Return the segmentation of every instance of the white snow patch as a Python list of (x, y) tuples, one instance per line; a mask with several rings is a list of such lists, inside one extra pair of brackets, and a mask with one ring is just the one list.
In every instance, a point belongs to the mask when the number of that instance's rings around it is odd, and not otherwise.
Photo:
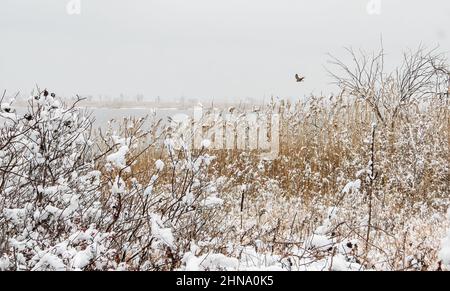
[[(447, 233), (446, 237), (442, 240), (441, 245), (441, 249), (439, 252), (439, 257), (442, 261), (443, 264), (450, 268), (450, 227), (447, 232)], [(447, 212), (447, 218), (450, 223), (450, 207)]]
[(46, 253), (38, 262), (31, 271), (43, 271), (48, 270), (61, 271), (65, 271), (66, 267), (62, 260), (57, 256), (53, 254), (49, 253)]
[(235, 258), (231, 258), (226, 256), (222, 254), (208, 254), (202, 255), (198, 257), (191, 252), (189, 252), (184, 255), (182, 261), (185, 265), (184, 270), (187, 271), (208, 271), (231, 270), (236, 270), (239, 265), (239, 260)]
[(201, 142), (201, 146), (202, 148), (206, 148), (206, 149), (210, 147), (211, 145), (211, 140), (207, 139), (206, 139)]
[(162, 171), (163, 170), (165, 165), (163, 161), (159, 160), (158, 159), (155, 163), (155, 166), (158, 171)]
[(127, 167), (126, 162), (126, 155), (129, 151), (129, 150), (128, 146), (124, 145), (120, 147), (118, 151), (114, 153), (107, 156), (107, 161), (113, 164), (116, 168), (120, 170), (125, 168)]
[(314, 234), (306, 241), (305, 246), (306, 249), (310, 249), (327, 250), (333, 246), (333, 241), (327, 237), (323, 235), (319, 234)]
[(224, 201), (218, 197), (210, 196), (203, 200), (202, 199), (201, 205), (205, 207), (210, 208), (217, 207), (222, 205)]
[(89, 248), (85, 248), (87, 249), (78, 252), (74, 257), (72, 261), (72, 266), (77, 269), (82, 269), (86, 267), (91, 261), (94, 257), (93, 254)]
[(153, 236), (169, 247), (174, 248), (174, 238), (172, 232), (170, 228), (163, 228), (163, 223), (157, 214), (152, 214), (151, 217), (152, 227), (151, 231)]
[(352, 181), (346, 184), (342, 191), (344, 193), (349, 193), (351, 191), (355, 192), (359, 191), (359, 190), (361, 186), (361, 181), (362, 180), (358, 179), (354, 181)]

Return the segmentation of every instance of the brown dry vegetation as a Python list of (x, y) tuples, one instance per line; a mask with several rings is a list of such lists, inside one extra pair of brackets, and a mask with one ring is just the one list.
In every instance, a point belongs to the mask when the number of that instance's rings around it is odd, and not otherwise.
[[(374, 82), (361, 89), (352, 87), (364, 83), (359, 80), (355, 84), (341, 77), (342, 92), (336, 96), (319, 97), (313, 96), (307, 100), (294, 102), (284, 101), (266, 106), (269, 113), (275, 109), (281, 117), (280, 134), (280, 154), (274, 161), (261, 160), (259, 151), (211, 150), (207, 153), (215, 157), (207, 172), (207, 181), (222, 181), (216, 185), (221, 198), (225, 199), (226, 206), (218, 216), (238, 223), (242, 228), (236, 233), (230, 228), (227, 234), (207, 234), (208, 239), (220, 239), (223, 243), (237, 240), (240, 232), (240, 243), (254, 245), (256, 241), (263, 241), (265, 246), (288, 256), (292, 247), (304, 244), (326, 218), (326, 209), (331, 206), (340, 210), (334, 219), (333, 228), (326, 235), (340, 242), (353, 238), (360, 242), (359, 250), (352, 250), (358, 262), (367, 267), (386, 269), (432, 269), (438, 267), (439, 240), (435, 235), (442, 235), (446, 225), (443, 215), (447, 207), (450, 181), (449, 164), (449, 148), (450, 124), (448, 95), (425, 93), (428, 83), (420, 87), (414, 83), (415, 78), (425, 83), (431, 80), (422, 78), (422, 66), (432, 58), (431, 65), (436, 67), (436, 56), (421, 50), (414, 55), (405, 55), (407, 70), (414, 80), (406, 81), (411, 88), (396, 91), (398, 79), (389, 76), (378, 93)], [(149, 179), (149, 170), (157, 159), (168, 159), (161, 150), (160, 144), (156, 143), (141, 154), (133, 166), (133, 177), (144, 183)], [(375, 64), (382, 56), (376, 55), (371, 60), (363, 58), (362, 62), (372, 63), (371, 72), (361, 71), (375, 78), (379, 72)], [(360, 179), (361, 187), (357, 190), (342, 192), (348, 183)], [(171, 184), (173, 172), (167, 171), (160, 176), (161, 185)], [(417, 90), (400, 102), (402, 90)], [(359, 89), (372, 92), (372, 97), (361, 98)], [(246, 230), (244, 222), (249, 222), (250, 227)], [(414, 93), (421, 97), (414, 99)]]
[[(233, 150), (211, 150), (207, 153), (215, 157), (208, 169), (206, 181), (225, 181), (217, 184), (221, 199), (225, 198), (226, 206), (217, 217), (233, 217), (238, 226), (244, 224), (238, 233), (233, 233), (230, 228), (227, 234), (207, 234), (208, 239), (220, 239), (223, 243), (236, 240), (239, 232), (244, 232), (238, 241), (252, 245), (259, 240), (287, 255), (292, 247), (303, 244), (322, 223), (326, 216), (326, 207), (338, 207), (340, 211), (333, 225), (337, 228), (328, 234), (341, 242), (352, 238), (364, 242), (367, 234), (368, 192), (373, 193), (372, 218), (369, 239), (355, 255), (364, 266), (388, 269), (430, 269), (437, 268), (439, 244), (436, 234), (442, 235), (446, 225), (443, 215), (448, 205), (449, 181), (449, 113), (448, 100), (437, 97), (403, 111), (389, 126), (378, 125), (375, 131), (374, 152), (374, 168), (377, 174), (371, 185), (365, 171), (371, 159), (371, 145), (370, 138), (373, 120), (373, 110), (362, 100), (341, 94), (334, 97), (313, 97), (309, 100), (291, 104), (283, 101), (277, 110), (282, 117), (280, 142), (281, 150), (279, 157), (272, 161), (261, 160), (259, 153)], [(140, 153), (129, 175), (144, 184), (149, 180), (156, 160), (169, 160), (158, 142)], [(168, 168), (159, 177), (160, 191), (166, 191), (171, 182), (173, 173)], [(347, 183), (360, 178), (362, 185), (359, 191), (342, 192)], [(202, 218), (219, 226), (221, 221), (212, 220), (208, 213)], [(249, 230), (245, 228), (245, 222), (258, 221), (258, 226), (250, 224)], [(246, 201), (241, 204), (242, 195)], [(270, 193), (269, 198), (263, 193)]]

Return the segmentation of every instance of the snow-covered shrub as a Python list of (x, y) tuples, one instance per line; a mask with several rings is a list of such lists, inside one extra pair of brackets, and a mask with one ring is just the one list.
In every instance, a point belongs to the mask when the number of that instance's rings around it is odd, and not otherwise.
[(143, 120), (129, 120), (127, 125), (118, 133), (111, 130), (94, 138), (92, 127), (92, 119), (84, 112), (76, 107), (78, 100), (68, 106), (59, 101), (55, 95), (44, 91), (30, 98), (28, 112), (23, 116), (9, 115), (1, 128), (0, 234), (1, 269), (24, 270), (48, 270), (173, 269), (179, 266), (184, 250), (189, 247), (189, 241), (203, 238), (202, 219), (216, 211), (222, 201), (210, 183), (204, 181), (205, 171), (213, 158), (203, 151), (194, 154), (185, 147), (179, 150), (174, 149), (172, 139), (167, 138), (161, 154), (167, 158), (167, 165), (160, 159), (155, 161), (153, 168), (146, 168), (144, 172), (134, 169), (135, 162), (157, 141), (148, 142), (149, 132), (142, 130)]
[[(28, 112), (23, 116), (16, 115), (10, 116), (8, 122), (3, 122), (1, 129), (0, 189), (1, 195), (0, 232), (2, 236), (0, 247), (4, 261), (9, 260), (8, 268), (18, 270), (42, 270), (47, 269), (58, 270), (85, 267), (80, 261), (82, 256), (93, 258), (103, 253), (102, 242), (108, 236), (95, 229), (101, 214), (100, 172), (95, 169), (93, 146), (91, 133), (92, 121), (88, 115), (75, 108), (76, 102), (71, 106), (64, 105), (54, 95), (44, 91), (30, 98)], [(85, 234), (90, 229), (89, 235)]]

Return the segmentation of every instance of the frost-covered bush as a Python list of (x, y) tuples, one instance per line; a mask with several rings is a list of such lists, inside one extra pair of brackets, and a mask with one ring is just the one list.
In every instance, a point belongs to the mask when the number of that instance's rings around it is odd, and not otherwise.
[[(141, 129), (143, 120), (130, 120), (120, 136), (111, 130), (97, 138), (93, 136), (92, 119), (84, 112), (76, 107), (78, 100), (70, 106), (61, 103), (54, 95), (44, 91), (30, 98), (28, 111), (23, 117), (8, 111), (8, 115), (2, 114), (0, 176), (1, 197), (0, 230), (1, 270), (63, 270), (80, 269), (84, 270), (131, 269), (173, 269), (179, 267), (184, 250), (190, 247), (189, 242), (205, 236), (201, 221), (208, 215), (212, 217), (216, 207), (223, 203), (211, 182), (204, 181), (205, 171), (213, 158), (203, 151), (193, 155), (185, 146), (177, 151), (174, 146), (175, 141), (167, 137), (162, 153), (167, 157), (167, 164), (159, 159), (143, 173), (134, 172), (133, 164), (153, 143), (142, 149), (143, 141), (150, 134)], [(171, 178), (167, 181), (159, 181), (164, 170)], [(137, 178), (146, 181), (142, 185)]]
[(76, 102), (71, 106), (65, 106), (53, 95), (45, 91), (30, 98), (28, 112), (22, 116), (15, 113), (6, 117), (2, 114), (2, 121), (0, 145), (1, 150), (0, 169), (0, 209), (0, 230), (1, 236), (0, 247), (3, 257), (3, 266), (16, 270), (63, 269), (85, 267), (81, 256), (94, 257), (105, 251), (101, 244), (107, 235), (99, 232), (95, 227), (101, 211), (100, 172), (95, 169), (91, 133), (92, 119), (75, 107)]
[[(143, 120), (136, 120), (133, 124), (127, 125), (120, 138), (112, 129), (103, 140), (107, 149), (106, 162), (101, 166), (105, 169), (103, 177), (106, 186), (103, 197), (103, 205), (112, 210), (112, 220), (105, 226), (107, 232), (112, 234), (113, 248), (117, 250), (119, 260), (127, 269), (152, 270), (165, 270), (179, 268), (183, 254), (190, 248), (190, 242), (200, 239), (204, 236), (204, 226), (209, 217), (214, 220), (214, 213), (223, 202), (219, 197), (212, 181), (206, 180), (208, 167), (214, 158), (206, 153), (206, 148), (194, 154), (182, 140), (175, 140), (169, 136), (161, 135), (154, 140), (141, 130)], [(158, 148), (165, 161), (149, 157), (150, 168), (139, 169), (135, 161), (145, 158), (150, 148)], [(150, 139), (141, 149), (143, 137)]]

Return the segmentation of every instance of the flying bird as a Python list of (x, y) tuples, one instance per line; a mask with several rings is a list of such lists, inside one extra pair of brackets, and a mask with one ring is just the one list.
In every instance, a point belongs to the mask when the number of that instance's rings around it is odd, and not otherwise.
[(305, 78), (306, 77), (301, 77), (297, 74), (295, 74), (296, 81), (298, 82), (302, 82)]

